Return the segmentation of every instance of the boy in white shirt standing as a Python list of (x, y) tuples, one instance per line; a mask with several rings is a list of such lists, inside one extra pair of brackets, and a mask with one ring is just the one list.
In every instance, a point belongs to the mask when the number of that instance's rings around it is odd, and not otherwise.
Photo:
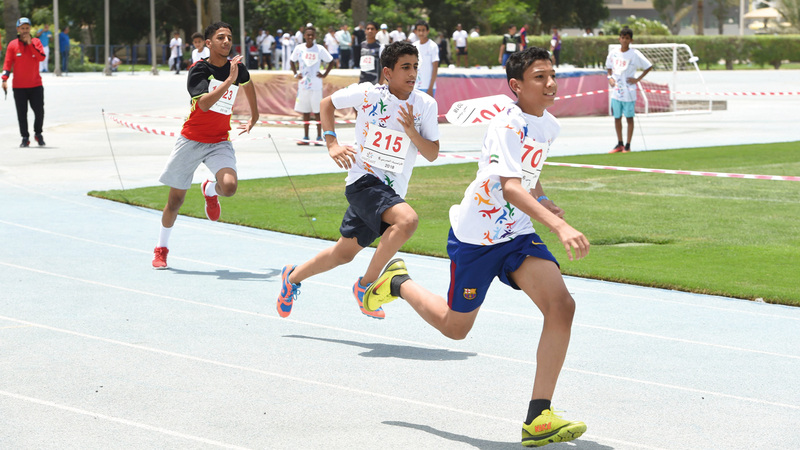
[[(380, 236), (380, 242), (364, 275), (356, 280), (353, 287), (353, 294), (362, 313), (380, 320), (386, 316), (379, 307), (367, 311), (362, 305), (363, 293), (378, 276), (381, 270), (416, 230), (419, 216), (404, 199), (418, 151), (427, 161), (437, 160), (439, 150), (438, 108), (434, 99), (414, 88), (417, 76), (418, 50), (408, 42), (396, 42), (385, 48), (381, 55), (381, 67), (388, 85), (375, 85), (368, 82), (351, 85), (322, 100), (321, 110), (324, 133), (330, 156), (342, 168), (348, 169), (345, 192), (349, 205), (340, 227), (341, 236), (334, 246), (324, 250), (302, 265), (286, 265), (282, 271), (282, 288), (277, 301), (277, 309), (280, 317), (289, 317), (302, 280), (351, 261), (362, 250)], [(334, 128), (334, 110), (356, 108), (356, 140), (353, 146), (339, 145)]]
[(452, 37), (455, 43), (457, 50), (456, 58), (457, 64), (461, 59), (462, 55), (464, 59), (464, 67), (469, 67), (468, 60), (467, 42), (468, 34), (466, 30), (463, 30), (462, 26), (459, 22), (456, 29), (453, 33)]
[[(332, 62), (333, 58), (326, 49), (315, 42), (316, 32), (314, 26), (308, 26), (304, 32), (305, 45), (296, 46), (290, 58), (293, 73), (295, 78), (301, 78), (298, 84), (295, 110), (303, 114), (305, 136), (303, 140), (297, 141), (297, 145), (309, 145), (309, 121), (318, 119), (322, 97), (323, 85), (322, 81), (329, 73), (333, 66)], [(321, 134), (321, 126), (317, 123), (317, 132), (316, 145), (324, 145)], [(327, 65), (325, 73), (320, 72), (321, 62), (325, 62)]]
[(425, 92), (434, 98), (436, 89), (436, 80), (438, 72), (439, 62), (439, 46), (434, 42), (428, 38), (429, 32), (429, 26), (427, 22), (421, 20), (416, 23), (415, 28), (415, 33), (420, 39), (412, 44), (419, 49), (419, 65), (416, 88)]
[(563, 280), (557, 261), (535, 232), (531, 219), (535, 219), (556, 234), (571, 260), (587, 256), (590, 244), (585, 236), (563, 221), (564, 211), (544, 195), (539, 176), (550, 146), (560, 130), (560, 124), (545, 109), (553, 105), (557, 84), (549, 53), (541, 48), (531, 47), (509, 57), (506, 66), (508, 85), (519, 101), (496, 116), (490, 123), (482, 147), (477, 176), (467, 189), (460, 205), (454, 205), (450, 211), (451, 227), (447, 248), (451, 263), (451, 280), (447, 299), (433, 294), (409, 278), (403, 259), (394, 259), (363, 296), (364, 309), (373, 310), (399, 297), (405, 299), (423, 319), (451, 339), (464, 339), (472, 327), (490, 285), (495, 277), (514, 289), (522, 290), (543, 313), (544, 323), (536, 355), (536, 370), (532, 396), (522, 430), (522, 445), (537, 446), (573, 440), (586, 432), (585, 423), (567, 421), (554, 414), (551, 401), (569, 343), (575, 304)]
[[(607, 57), (606, 64), (609, 85), (612, 89), (611, 94), (612, 98), (611, 103), (612, 114), (615, 120), (615, 128), (618, 140), (617, 145), (608, 153), (630, 152), (630, 144), (633, 137), (637, 83), (653, 68), (650, 62), (640, 51), (629, 48), (634, 36), (631, 28), (623, 27), (620, 31), (619, 41), (621, 45), (620, 49), (612, 50)], [(622, 134), (622, 122), (621, 118), (624, 113), (627, 120), (627, 142), (623, 147)], [(642, 75), (635, 77), (637, 69), (643, 69)]]
[(199, 32), (195, 32), (192, 36), (192, 40), (194, 48), (192, 51), (192, 64), (194, 64), (198, 61), (202, 59), (210, 57), (210, 50), (206, 46), (205, 42), (204, 35)]

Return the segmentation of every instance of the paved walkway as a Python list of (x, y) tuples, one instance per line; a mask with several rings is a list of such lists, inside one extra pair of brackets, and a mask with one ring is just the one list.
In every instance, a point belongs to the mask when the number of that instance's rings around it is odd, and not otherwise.
[[(283, 320), (274, 312), (280, 269), (286, 263), (306, 260), (330, 242), (181, 217), (172, 236), (171, 270), (154, 272), (149, 266), (161, 213), (87, 197), (87, 190), (120, 188), (112, 150), (125, 188), (154, 185), (174, 141), (123, 128), (109, 121), (107, 135), (100, 108), (111, 112), (171, 116), (184, 115), (188, 105), (183, 78), (164, 72), (160, 76), (120, 74), (110, 78), (95, 74), (46, 77), (45, 148), (19, 149), (12, 101), (2, 103), (0, 183), (2, 212), (0, 218), (0, 378), (0, 448), (471, 448), (492, 449), (519, 448), (519, 432), (532, 382), (541, 315), (523, 296), (498, 283), (493, 287), (471, 334), (463, 341), (448, 341), (423, 322), (403, 300), (387, 305), (387, 320), (371, 320), (360, 315), (348, 290), (372, 254), (368, 249), (353, 263), (304, 282), (293, 316)], [(585, 421), (589, 431), (573, 444), (553, 444), (551, 448), (608, 449), (649, 448), (799, 448), (800, 438), (793, 425), (800, 423), (800, 350), (800, 309), (568, 277), (567, 284), (578, 304), (572, 343), (553, 403), (569, 417)], [(796, 123), (798, 98), (730, 99), (727, 110), (709, 115), (641, 119), (648, 149), (724, 144), (800, 140)], [(260, 128), (236, 144), (242, 178), (285, 175), (266, 132), (271, 132), (291, 174), (336, 171), (322, 148), (297, 148), (297, 128)], [(566, 119), (554, 154), (601, 153), (614, 142), (609, 118)], [(765, 71), (707, 74), (712, 91), (751, 90), (754, 79), (762, 90), (796, 90), (797, 73)], [(414, 278), (436, 292), (446, 292), (448, 280), (447, 260), (404, 254)], [(443, 150), (469, 154), (478, 147), (482, 130), (442, 125)], [(177, 129), (178, 120), (131, 117), (156, 127)]]

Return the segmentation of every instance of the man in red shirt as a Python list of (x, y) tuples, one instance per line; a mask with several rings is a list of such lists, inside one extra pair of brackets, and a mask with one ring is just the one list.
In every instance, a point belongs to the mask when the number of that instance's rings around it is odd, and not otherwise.
[(30, 143), (27, 116), (29, 102), (34, 114), (34, 135), (37, 142), (41, 147), (45, 145), (42, 135), (42, 131), (44, 112), (44, 100), (42, 80), (39, 71), (39, 65), (46, 57), (43, 47), (39, 39), (31, 36), (31, 21), (27, 18), (22, 16), (16, 23), (18, 38), (9, 42), (3, 67), (2, 80), (2, 88), (7, 94), (7, 81), (13, 70), (14, 76), (12, 85), (22, 141), (19, 147), (29, 147)]

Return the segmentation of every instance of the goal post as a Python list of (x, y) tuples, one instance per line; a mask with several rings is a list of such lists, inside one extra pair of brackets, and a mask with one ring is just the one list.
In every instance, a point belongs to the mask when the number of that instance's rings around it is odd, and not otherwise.
[[(654, 66), (648, 74), (638, 85), (636, 112), (643, 114), (676, 114), (711, 113), (713, 104), (709, 92), (697, 63), (698, 59), (692, 52), (688, 45), (675, 43), (663, 43), (659, 44), (631, 44), (631, 48), (640, 51)], [(608, 52), (620, 48), (620, 44), (610, 44)], [(609, 112), (611, 97), (609, 94)]]

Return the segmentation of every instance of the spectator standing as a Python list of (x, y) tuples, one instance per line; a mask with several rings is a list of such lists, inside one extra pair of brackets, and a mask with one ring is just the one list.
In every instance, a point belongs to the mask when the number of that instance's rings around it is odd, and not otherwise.
[(464, 67), (469, 67), (468, 61), (467, 42), (468, 35), (467, 31), (462, 29), (462, 25), (459, 23), (453, 33), (452, 37), (455, 42), (456, 47), (457, 51), (456, 56), (456, 64), (458, 65), (460, 61), (462, 56), (464, 60)]
[(360, 68), (360, 51), (361, 45), (366, 39), (365, 24), (362, 20), (354, 30), (353, 35), (354, 38), (353, 43), (353, 68)]
[(594, 35), (592, 28), (586, 28), (583, 33), (582, 37), (593, 37)]
[(173, 31), (173, 37), (170, 42), (169, 46), (171, 51), (169, 61), (170, 70), (174, 70), (177, 76), (180, 72), (181, 67), (182, 49), (183, 45), (182, 40), (178, 31)]
[(61, 71), (66, 74), (68, 71), (68, 62), (70, 49), (69, 26), (66, 26), (59, 34), (59, 49), (61, 57)]
[(45, 24), (42, 29), (38, 30), (37, 37), (40, 41), (44, 50), (45, 56), (45, 60), (40, 63), (40, 72), (48, 72), (50, 50), (49, 45), (53, 35), (49, 28), (49, 24)]
[(260, 67), (263, 71), (266, 65), (269, 71), (273, 69), (273, 63), (272, 52), (276, 45), (275, 43), (275, 39), (268, 30), (263, 30), (262, 35), (263, 37), (258, 45), (259, 50), (261, 54), (260, 61)]
[(527, 34), (530, 29), (530, 25), (526, 23), (523, 26), (520, 30), (519, 34), (520, 42), (520, 47), (519, 51), (525, 50), (527, 47)]
[(559, 31), (557, 27), (552, 27), (552, 35), (550, 45), (550, 50), (554, 58), (555, 66), (558, 67), (560, 63), (560, 55), (561, 47), (562, 43), (561, 38)]
[(35, 138), (39, 146), (45, 145), (42, 135), (44, 112), (44, 100), (42, 80), (39, 70), (39, 63), (45, 59), (44, 49), (39, 39), (31, 36), (31, 21), (25, 17), (20, 17), (16, 23), (16, 29), (19, 37), (9, 42), (7, 48), (3, 67), (2, 80), (2, 90), (7, 93), (7, 81), (13, 71), (14, 75), (12, 85), (19, 127), (22, 139), (20, 147), (25, 148), (30, 146), (27, 115), (29, 103), (34, 113), (34, 127)]
[(360, 44), (359, 59), (360, 74), (359, 83), (368, 82), (375, 84), (382, 84), (383, 78), (380, 56), (383, 48), (376, 39), (377, 29), (377, 23), (370, 21), (365, 25), (365, 40)]
[(443, 32), (440, 32), (438, 36), (438, 40), (440, 65), (450, 66), (451, 60), (450, 40), (445, 36)]
[(499, 50), (499, 56), (498, 60), (505, 69), (506, 62), (512, 53), (519, 51), (519, 35), (517, 35), (517, 30), (516, 25), (509, 25), (507, 34), (506, 32), (503, 37), (502, 43)]
[(435, 97), (436, 85), (436, 80), (438, 72), (439, 62), (439, 47), (432, 41), (428, 38), (429, 32), (429, 24), (421, 20), (415, 24), (415, 34), (421, 39), (413, 44), (419, 52), (418, 59), (418, 65), (417, 78), (415, 88), (424, 92), (432, 97)]
[(192, 51), (192, 64), (193, 64), (202, 59), (210, 57), (210, 51), (205, 42), (204, 35), (199, 32), (195, 32), (192, 36), (192, 41), (194, 48)]
[(478, 26), (476, 26), (471, 30), (470, 35), (469, 37), (474, 38), (480, 37), (480, 30)]
[(274, 38), (275, 40), (275, 44), (272, 55), (272, 64), (275, 69), (279, 69), (282, 61), (282, 47), (283, 49), (282, 41), (283, 29), (278, 29)]
[(340, 58), (339, 51), (339, 46), (338, 41), (335, 34), (335, 30), (333, 26), (329, 26), (328, 31), (324, 38), (324, 41), (326, 48), (333, 58), (334, 67), (338, 67)]
[(339, 30), (335, 34), (339, 47), (340, 57), (340, 67), (347, 70), (350, 66), (352, 55), (351, 56), (352, 37), (348, 29), (349, 28), (347, 24), (342, 24)]
[[(606, 67), (608, 75), (608, 82), (611, 89), (611, 106), (612, 114), (615, 120), (615, 129), (618, 140), (617, 145), (608, 153), (631, 152), (630, 144), (633, 136), (635, 110), (635, 106), (637, 95), (637, 85), (652, 68), (651, 62), (638, 50), (629, 47), (633, 39), (633, 32), (628, 26), (621, 28), (619, 38), (620, 48), (612, 50), (609, 54), (606, 61)], [(622, 123), (621, 118), (624, 113), (626, 117), (627, 125), (627, 142), (623, 147), (622, 134)], [(639, 77), (635, 76), (637, 69), (644, 70)]]
[[(299, 145), (309, 145), (309, 121), (313, 119), (318, 121), (323, 89), (323, 79), (328, 75), (333, 66), (332, 62), (333, 58), (326, 49), (316, 43), (316, 30), (312, 25), (305, 28), (305, 45), (295, 47), (291, 57), (291, 65), (295, 78), (300, 78), (297, 89), (297, 96), (294, 110), (303, 114), (305, 137), (296, 143)], [(316, 145), (325, 145), (321, 135), (321, 125), (317, 122), (317, 134)], [(321, 74), (320, 69), (322, 61), (326, 63), (326, 71)]]
[(394, 30), (390, 33), (389, 34), (391, 41), (391, 43), (401, 41), (405, 41), (406, 39), (406, 35), (403, 31), (402, 26), (401, 24), (398, 24), (395, 30)]
[(385, 23), (380, 25), (380, 30), (376, 35), (376, 39), (381, 45), (385, 47), (389, 44), (391, 40), (388, 31), (388, 27)]
[(294, 38), (288, 33), (284, 33), (281, 39), (282, 47), (282, 70), (291, 70), (291, 65), (290, 58), (293, 52), (296, 45)]

